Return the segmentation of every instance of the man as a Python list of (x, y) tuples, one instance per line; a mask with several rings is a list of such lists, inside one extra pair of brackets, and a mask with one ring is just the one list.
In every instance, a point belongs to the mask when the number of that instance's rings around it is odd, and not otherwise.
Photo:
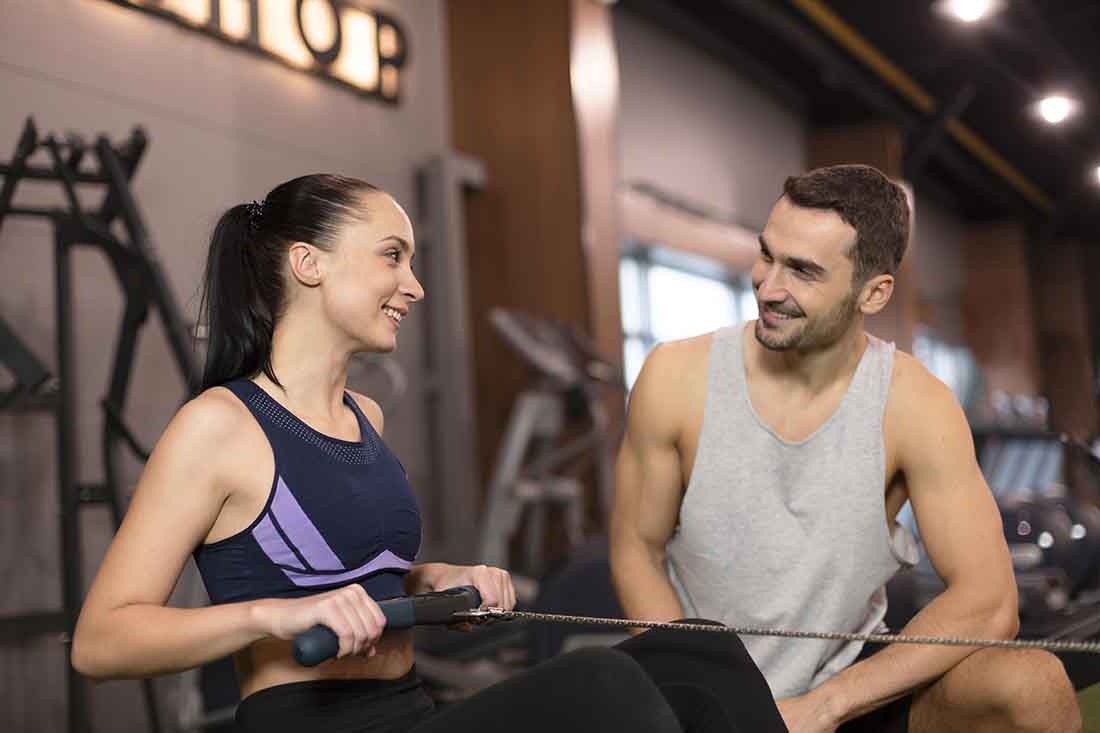
[[(871, 166), (845, 165), (819, 169), (788, 180), (760, 238), (760, 253), (751, 272), (760, 318), (748, 324), (657, 347), (648, 358), (632, 392), (626, 436), (617, 461), (617, 499), (611, 527), (613, 579), (628, 617), (669, 620), (687, 616), (712, 618), (730, 625), (849, 632), (875, 632), (885, 615), (884, 583), (913, 556), (912, 540), (895, 522), (897, 511), (910, 500), (928, 556), (947, 588), (906, 626), (902, 633), (975, 638), (1013, 638), (1018, 630), (1017, 591), (997, 508), (978, 467), (967, 422), (951, 392), (912, 357), (865, 333), (863, 320), (887, 305), (909, 237), (909, 209), (902, 189)], [(1045, 731), (1071, 733), (1082, 727), (1075, 697), (1059, 659), (1045, 652), (894, 644), (868, 655), (857, 643), (747, 636), (743, 641), (766, 677), (788, 728), (797, 733), (868, 731)]]

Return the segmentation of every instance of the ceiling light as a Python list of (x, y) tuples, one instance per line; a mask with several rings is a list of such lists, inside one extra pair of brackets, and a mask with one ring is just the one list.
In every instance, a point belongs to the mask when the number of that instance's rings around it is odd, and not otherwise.
[(987, 17), (997, 10), (1000, 3), (996, 0), (941, 0), (937, 8), (956, 20), (966, 23), (974, 23)]
[(1066, 120), (1076, 111), (1077, 105), (1076, 101), (1063, 94), (1052, 94), (1040, 100), (1036, 107), (1038, 113), (1043, 120), (1050, 124), (1058, 124)]
[(1100, 184), (1100, 165), (1097, 165), (1094, 171), (1097, 183)]

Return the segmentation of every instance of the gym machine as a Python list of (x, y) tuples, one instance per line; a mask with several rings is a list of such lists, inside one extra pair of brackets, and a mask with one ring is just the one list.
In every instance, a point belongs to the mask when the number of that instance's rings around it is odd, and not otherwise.
[[(0, 227), (9, 215), (49, 220), (53, 228), (56, 300), (55, 322), (57, 349), (56, 378), (25, 348), (6, 324), (0, 326), (0, 360), (15, 373), (15, 385), (0, 397), (0, 407), (10, 410), (51, 412), (56, 419), (63, 609), (58, 612), (38, 612), (0, 618), (0, 640), (17, 640), (28, 635), (60, 632), (68, 645), (82, 604), (80, 508), (93, 504), (108, 504), (116, 527), (121, 523), (124, 510), (121, 493), (123, 447), (140, 460), (146, 460), (149, 454), (127, 425), (124, 415), (139, 339), (151, 311), (158, 313), (187, 397), (195, 390), (198, 375), (188, 330), (159, 261), (130, 184), (149, 142), (144, 132), (136, 127), (125, 141), (117, 145), (101, 134), (90, 144), (76, 134), (40, 136), (33, 120), (28, 117), (9, 163), (0, 163)], [(73, 339), (79, 316), (74, 311), (72, 253), (78, 246), (98, 249), (111, 264), (125, 302), (114, 346), (109, 384), (100, 404), (104, 421), (100, 441), (105, 475), (102, 484), (79, 483), (76, 411), (78, 376)], [(67, 664), (67, 729), (74, 732), (91, 730), (90, 712), (84, 680)], [(65, 205), (54, 207), (19, 206), (15, 202), (16, 187), (25, 180), (59, 185)], [(149, 730), (161, 730), (155, 693), (151, 680), (141, 682)], [(97, 207), (85, 207), (88, 188), (102, 193)], [(41, 154), (48, 159), (44, 165), (31, 160)]]

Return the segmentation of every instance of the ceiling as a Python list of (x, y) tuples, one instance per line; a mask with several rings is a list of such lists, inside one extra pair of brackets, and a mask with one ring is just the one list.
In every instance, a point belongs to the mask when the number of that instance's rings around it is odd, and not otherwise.
[[(906, 134), (906, 177), (922, 192), (973, 221), (1014, 216), (1034, 225), (1038, 236), (1075, 235), (1100, 247), (1100, 183), (1095, 176), (1100, 159), (1100, 8), (1098, 0), (1003, 0), (999, 13), (970, 26), (949, 19), (929, 0), (620, 0), (618, 8), (646, 17), (767, 87), (778, 99), (819, 127), (873, 121), (892, 121)], [(1052, 90), (1067, 92), (1082, 102), (1078, 114), (1059, 126), (1043, 124), (1032, 111), (1035, 100)]]

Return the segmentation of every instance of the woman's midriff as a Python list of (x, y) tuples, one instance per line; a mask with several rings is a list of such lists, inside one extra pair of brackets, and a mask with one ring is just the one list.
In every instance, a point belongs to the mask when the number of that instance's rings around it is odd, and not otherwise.
[(412, 631), (402, 630), (386, 633), (376, 646), (376, 654), (371, 657), (356, 655), (330, 660), (315, 667), (303, 667), (294, 660), (291, 642), (278, 639), (264, 639), (237, 653), (234, 658), (242, 698), (266, 688), (289, 683), (326, 679), (397, 679), (408, 673), (413, 664)]

